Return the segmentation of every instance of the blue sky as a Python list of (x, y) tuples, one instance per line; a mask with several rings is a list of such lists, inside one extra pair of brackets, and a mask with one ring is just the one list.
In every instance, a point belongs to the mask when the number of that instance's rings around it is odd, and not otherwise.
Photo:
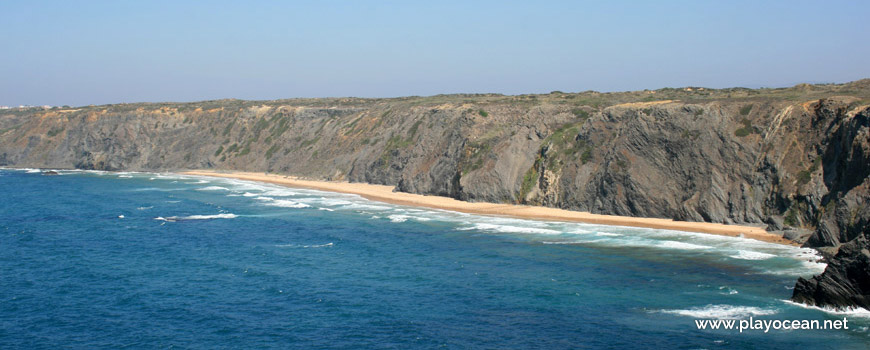
[(151, 101), (191, 101), (222, 98), (260, 99), (342, 96), (378, 97), (491, 92), (510, 94), (592, 90), (616, 91), (688, 86), (725, 87), (787, 86), (802, 82), (845, 82), (870, 77), (870, 25), (865, 17), (870, 11), (869, 1), (695, 1), (236, 1), (0, 1), (0, 105), (77, 105)]

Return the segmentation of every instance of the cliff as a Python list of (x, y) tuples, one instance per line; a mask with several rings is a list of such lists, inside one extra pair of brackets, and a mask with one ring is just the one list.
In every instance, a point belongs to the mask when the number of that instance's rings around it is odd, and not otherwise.
[(758, 224), (822, 251), (832, 260), (828, 271), (812, 280), (800, 280), (794, 300), (829, 306), (863, 305), (868, 289), (856, 281), (869, 281), (866, 255), (870, 189), (870, 79), (839, 85), (803, 85), (782, 89), (719, 89), (690, 88), (618, 93), (553, 93), (542, 95), (447, 95), (385, 99), (332, 98), (265, 101), (218, 100), (193, 103), (140, 103), (70, 108), (9, 110), (0, 112), (0, 166), (133, 170), (222, 169), (292, 174), (305, 177), (394, 185), (401, 191), (446, 196), (471, 201), (523, 203), (598, 213), (724, 223)]

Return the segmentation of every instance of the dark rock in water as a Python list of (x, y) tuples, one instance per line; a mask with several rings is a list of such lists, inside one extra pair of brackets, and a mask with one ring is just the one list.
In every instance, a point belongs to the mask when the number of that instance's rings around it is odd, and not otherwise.
[(829, 136), (818, 146), (824, 150), (820, 159), (825, 187), (829, 192), (808, 201), (808, 209), (815, 207), (813, 211), (817, 216), (816, 229), (804, 246), (814, 247), (828, 258), (828, 266), (823, 274), (809, 279), (799, 279), (795, 287), (792, 301), (825, 307), (846, 308), (858, 306), (870, 310), (870, 243), (867, 236), (870, 232), (870, 112), (866, 110), (851, 115), (830, 104), (820, 103), (817, 122), (825, 126)]
[[(177, 169), (203, 169), (277, 173), (317, 179), (341, 180), (396, 186), (397, 191), (450, 197), (463, 200), (536, 205), (596, 213), (719, 223), (761, 225), (824, 253), (834, 266), (858, 266), (866, 261), (837, 253), (839, 247), (864, 234), (870, 225), (870, 79), (843, 84), (810, 85), (783, 89), (663, 89), (652, 91), (507, 96), (486, 94), (378, 99), (341, 98), (258, 101), (223, 100), (188, 103), (121, 104), (23, 113), (0, 112), (0, 130), (16, 130), (0, 134), (0, 164), (18, 167), (142, 171), (169, 171)], [(811, 304), (828, 300), (850, 301), (836, 296), (859, 289), (836, 289), (844, 284), (822, 283), (801, 299)], [(857, 279), (852, 267), (848, 274), (832, 271), (828, 275)]]
[(52, 176), (53, 175), (59, 175), (59, 173), (55, 171), (51, 170), (47, 171), (42, 172), (42, 175)]
[(838, 309), (851, 308), (857, 306), (870, 310), (870, 252), (867, 237), (863, 235), (858, 238), (841, 246), (836, 256), (830, 262), (824, 273), (809, 279), (800, 278), (795, 286), (792, 301), (823, 307), (828, 307)]

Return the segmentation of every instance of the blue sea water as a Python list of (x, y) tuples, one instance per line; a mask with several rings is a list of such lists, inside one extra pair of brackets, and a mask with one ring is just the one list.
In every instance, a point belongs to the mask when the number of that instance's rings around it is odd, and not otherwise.
[[(489, 217), (372, 202), (355, 196), (232, 180), (168, 174), (61, 171), (59, 176), (43, 176), (38, 170), (0, 170), (0, 349), (75, 348), (344, 348), (525, 348), (548, 349), (575, 348), (771, 349), (818, 348), (845, 349), (870, 347), (867, 312), (835, 313), (786, 303), (797, 275), (812, 276), (824, 268), (812, 251), (742, 239), (672, 231)], [(695, 318), (849, 320), (849, 330), (745, 330), (697, 330)]]

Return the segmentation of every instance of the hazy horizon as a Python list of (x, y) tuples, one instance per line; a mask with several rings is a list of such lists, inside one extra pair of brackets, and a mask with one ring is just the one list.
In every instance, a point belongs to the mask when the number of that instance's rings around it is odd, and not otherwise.
[(786, 87), (801, 83), (843, 83), (870, 77), (870, 67), (864, 61), (870, 47), (860, 44), (870, 31), (862, 16), (870, 7), (865, 2), (756, 2), (700, 3), (686, 1), (597, 3), (551, 1), (535, 4), (504, 2), (409, 4), (398, 2), (239, 3), (223, 2), (120, 2), (96, 1), (83, 3), (10, 1), (0, 3), (0, 11), (7, 14), (0, 31), (0, 78), (0, 105), (82, 105), (145, 102), (185, 102), (231, 98), (250, 100), (320, 97), (394, 97), (468, 93), (522, 94), (589, 91), (611, 92), (693, 86), (712, 88), (745, 87)]

